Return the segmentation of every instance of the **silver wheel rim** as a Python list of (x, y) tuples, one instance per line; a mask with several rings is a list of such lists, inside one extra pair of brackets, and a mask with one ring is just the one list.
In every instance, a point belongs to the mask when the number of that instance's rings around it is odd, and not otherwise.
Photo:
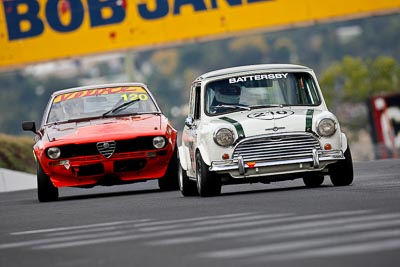
[(183, 167), (179, 166), (179, 171), (178, 169), (179, 173), (179, 187), (181, 192), (183, 192), (183, 173), (182, 168)]
[(200, 163), (199, 160), (197, 160), (196, 165), (196, 179), (197, 177), (196, 182), (199, 195), (201, 191), (201, 173), (199, 163)]

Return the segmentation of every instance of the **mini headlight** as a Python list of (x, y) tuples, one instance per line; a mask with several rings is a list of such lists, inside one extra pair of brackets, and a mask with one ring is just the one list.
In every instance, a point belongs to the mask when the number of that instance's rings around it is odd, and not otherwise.
[(47, 154), (50, 159), (58, 159), (61, 155), (61, 150), (57, 147), (52, 147), (47, 150)]
[(321, 120), (320, 120), (317, 126), (317, 130), (318, 134), (325, 137), (333, 135), (336, 131), (336, 124), (334, 120), (330, 118), (325, 118)]
[(232, 145), (234, 142), (234, 137), (233, 133), (230, 129), (224, 128), (220, 128), (222, 129), (218, 129), (214, 134), (214, 142), (218, 145), (225, 147)]
[(159, 137), (154, 137), (153, 140), (153, 145), (156, 149), (160, 149), (164, 147), (166, 144), (165, 138), (161, 136), (157, 136)]

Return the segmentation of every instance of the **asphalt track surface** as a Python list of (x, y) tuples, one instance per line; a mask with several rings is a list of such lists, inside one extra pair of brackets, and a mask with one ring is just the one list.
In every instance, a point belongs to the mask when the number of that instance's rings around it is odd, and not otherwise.
[(0, 267), (15, 266), (178, 266), (294, 266), (400, 266), (400, 160), (381, 160), (355, 163), (355, 182), (349, 187), (334, 187), (327, 176), (322, 187), (310, 189), (304, 187), (301, 180), (269, 184), (235, 185), (223, 187), (222, 196), (207, 198), (181, 196), (180, 192), (160, 192), (155, 181), (151, 182), (115, 187), (98, 187), (91, 189), (60, 189), (60, 201), (49, 203), (39, 203), (36, 199), (36, 190), (0, 193)]

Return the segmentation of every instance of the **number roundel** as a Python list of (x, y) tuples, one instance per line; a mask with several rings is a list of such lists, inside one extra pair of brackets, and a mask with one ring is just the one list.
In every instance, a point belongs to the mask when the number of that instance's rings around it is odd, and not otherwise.
[(149, 98), (147, 94), (143, 93), (138, 93), (140, 94), (135, 93), (132, 93), (128, 94), (124, 94), (120, 96), (125, 100), (123, 101), (133, 101), (139, 99), (142, 101), (145, 101), (149, 99), (147, 98)]

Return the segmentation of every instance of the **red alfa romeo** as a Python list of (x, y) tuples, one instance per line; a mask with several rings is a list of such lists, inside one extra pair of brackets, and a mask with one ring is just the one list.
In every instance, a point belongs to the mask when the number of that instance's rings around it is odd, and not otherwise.
[(161, 111), (146, 85), (139, 83), (120, 83), (81, 87), (58, 91), (52, 94), (44, 113), (40, 128), (36, 127), (35, 122), (24, 122), (22, 126), (23, 130), (35, 132), (34, 154), (37, 164), (37, 188), (39, 201), (54, 201), (58, 199), (58, 188), (65, 187), (77, 187), (88, 188), (98, 185), (112, 185), (141, 182), (151, 179), (158, 179), (158, 183), (161, 190), (173, 190), (178, 189), (177, 131), (173, 128)]

